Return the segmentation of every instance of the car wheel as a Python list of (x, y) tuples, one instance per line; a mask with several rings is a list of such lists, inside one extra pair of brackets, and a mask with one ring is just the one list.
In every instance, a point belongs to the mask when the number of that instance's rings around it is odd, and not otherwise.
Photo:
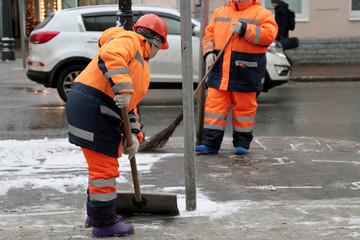
[(57, 83), (57, 90), (60, 97), (64, 102), (66, 102), (69, 95), (75, 79), (85, 68), (87, 66), (79, 65), (74, 65), (64, 69), (59, 76)]

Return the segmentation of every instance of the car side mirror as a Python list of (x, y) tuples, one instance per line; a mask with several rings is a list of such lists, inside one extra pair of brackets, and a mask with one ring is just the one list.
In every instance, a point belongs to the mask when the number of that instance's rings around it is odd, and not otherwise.
[(193, 28), (193, 36), (198, 36), (199, 38), (201, 34), (200, 31), (200, 27), (195, 25), (194, 24), (192, 30)]

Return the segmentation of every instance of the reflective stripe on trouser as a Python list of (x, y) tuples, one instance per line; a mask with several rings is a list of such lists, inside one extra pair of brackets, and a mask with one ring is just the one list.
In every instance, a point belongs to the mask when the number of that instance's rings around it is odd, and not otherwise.
[(229, 108), (232, 106), (233, 142), (234, 147), (240, 146), (248, 149), (253, 138), (252, 131), (254, 124), (255, 116), (257, 107), (256, 96), (256, 92), (248, 93), (233, 92), (220, 90), (209, 87), (207, 93), (207, 97), (205, 105), (205, 112), (204, 127), (202, 139), (201, 143), (216, 149), (220, 149), (224, 134), (226, 124), (226, 120)]
[(117, 158), (112, 157), (84, 148), (82, 148), (83, 153), (88, 164), (89, 177), (87, 211), (93, 220), (93, 226), (99, 227), (113, 224), (117, 221), (116, 210), (116, 201), (117, 197), (116, 188), (116, 179), (119, 175), (119, 170), (118, 172), (119, 164)]

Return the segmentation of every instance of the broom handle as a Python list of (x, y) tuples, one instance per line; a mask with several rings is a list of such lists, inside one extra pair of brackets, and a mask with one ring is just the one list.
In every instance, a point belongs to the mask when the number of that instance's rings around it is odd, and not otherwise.
[[(137, 168), (135, 156), (133, 156), (130, 160), (131, 169), (133, 182), (136, 202), (142, 202), (142, 198), (141, 194), (139, 181)], [(122, 107), (124, 108), (121, 108), (122, 117), (124, 122), (124, 127), (123, 129), (127, 144), (127, 146), (131, 146), (133, 144), (130, 123), (129, 115), (128, 114), (127, 107)]]
[(224, 45), (217, 56), (213, 64), (208, 70), (197, 87), (194, 93), (193, 97), (195, 97), (199, 91), (201, 87), (205, 82), (205, 81), (215, 65), (218, 61), (223, 53), (228, 44), (232, 38), (234, 34), (234, 32), (232, 32), (232, 33), (229, 37)]

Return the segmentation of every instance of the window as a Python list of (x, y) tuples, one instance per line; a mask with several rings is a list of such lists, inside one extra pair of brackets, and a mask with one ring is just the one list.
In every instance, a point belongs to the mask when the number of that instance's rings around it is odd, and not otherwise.
[(350, 0), (350, 21), (353, 20), (360, 20), (360, 0)]
[[(283, 1), (289, 4), (289, 9), (293, 10), (296, 14), (296, 21), (299, 22), (305, 22), (309, 21), (309, 5), (310, 0), (285, 0)], [(274, 12), (274, 9), (271, 3), (271, 0), (260, 0), (263, 6), (268, 9)]]
[(181, 35), (181, 26), (180, 21), (173, 19), (165, 17), (162, 17), (163, 21), (164, 20), (168, 27), (168, 34), (170, 34)]
[(77, 2), (74, 0), (62, 0), (62, 9), (72, 8), (77, 6)]
[[(116, 17), (117, 12), (104, 12), (100, 14), (96, 13), (82, 14), (82, 16), (86, 31), (103, 31), (111, 27), (115, 27), (116, 25), (117, 19), (117, 15)], [(179, 19), (175, 19), (167, 16), (163, 16), (158, 13), (154, 13), (157, 14), (164, 20), (168, 27), (168, 34), (181, 35), (181, 28), (180, 17)], [(134, 11), (133, 22), (134, 24), (143, 14), (147, 14), (143, 12), (138, 12)]]
[(111, 13), (113, 14), (108, 13), (110, 14), (100, 16), (98, 15), (93, 15), (93, 17), (90, 13), (89, 15), (85, 14), (82, 16), (86, 31), (103, 31), (111, 27), (115, 27), (116, 25), (117, 18), (116, 13)]

